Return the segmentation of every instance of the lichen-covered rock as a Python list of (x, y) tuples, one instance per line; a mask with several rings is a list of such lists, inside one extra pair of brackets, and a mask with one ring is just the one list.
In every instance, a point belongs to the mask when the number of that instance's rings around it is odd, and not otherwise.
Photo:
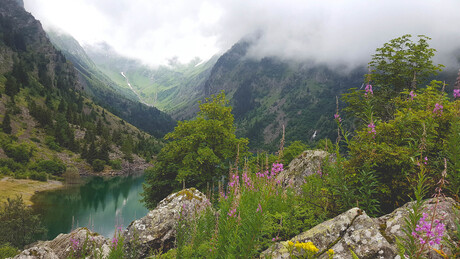
[[(51, 241), (40, 241), (36, 243), (31, 247), (23, 251), (18, 255), (13, 258), (18, 259), (30, 259), (34, 258), (41, 259), (52, 259), (67, 258), (71, 255), (84, 254), (91, 257), (100, 257), (97, 255), (102, 255), (102, 258), (106, 258), (110, 252), (109, 241), (104, 237), (85, 228), (79, 228), (68, 234), (61, 234)], [(86, 251), (81, 250), (85, 247)]]
[(320, 173), (321, 168), (321, 164), (328, 159), (334, 160), (334, 156), (327, 152), (322, 150), (307, 150), (300, 155), (296, 158), (292, 160), (288, 166), (288, 169), (282, 172), (277, 176), (277, 180), (281, 182), (286, 185), (289, 185), (293, 187), (299, 191), (304, 183), (305, 177), (316, 173)]
[[(289, 240), (295, 243), (297, 241), (302, 243), (311, 241), (319, 249), (320, 253), (332, 248), (335, 252), (334, 258), (352, 259), (351, 250), (360, 258), (399, 258), (397, 251), (396, 236), (400, 239), (406, 236), (403, 231), (405, 223), (404, 219), (408, 216), (409, 210), (413, 207), (414, 203), (410, 202), (390, 213), (381, 217), (373, 219), (368, 217), (364, 212), (357, 208), (354, 208), (332, 219), (322, 223), (307, 231)], [(427, 221), (430, 221), (434, 210), (436, 207), (436, 219), (438, 219), (445, 225), (446, 229), (443, 236), (452, 241), (452, 234), (456, 229), (455, 222), (460, 221), (460, 215), (454, 212), (454, 208), (459, 208), (459, 203), (450, 198), (441, 198), (438, 200), (434, 198), (424, 201), (423, 211), (427, 213)], [(289, 253), (287, 249), (288, 241), (284, 241), (275, 244), (261, 254), (261, 257), (274, 258), (289, 258)], [(432, 249), (426, 258), (441, 258), (439, 254), (435, 253)], [(449, 254), (451, 250), (445, 245), (442, 250)], [(327, 254), (323, 253), (319, 258), (327, 258)], [(433, 248), (440, 249), (440, 247), (434, 245)]]
[[(365, 212), (357, 208), (354, 208), (332, 219), (322, 223), (307, 231), (291, 239), (292, 242), (312, 242), (320, 251), (326, 251), (332, 248), (335, 252), (334, 258), (339, 258), (352, 259), (350, 249), (354, 251), (360, 258), (392, 258), (396, 255), (396, 251), (380, 233), (378, 227), (373, 220), (366, 215)], [(287, 240), (274, 245), (262, 253), (260, 257), (275, 258), (289, 258), (289, 253), (287, 249)], [(325, 253), (318, 258), (326, 258), (329, 256)]]
[(194, 188), (190, 188), (172, 194), (161, 201), (155, 209), (149, 212), (147, 216), (132, 222), (124, 233), (125, 241), (128, 250), (135, 250), (141, 258), (148, 256), (149, 252), (159, 250), (165, 251), (172, 248), (174, 245), (177, 221), (182, 210), (197, 212), (203, 210), (208, 207), (210, 203), (206, 196)]
[[(448, 240), (452, 240), (452, 233), (456, 230), (455, 221), (460, 221), (460, 215), (454, 213), (454, 209), (455, 207), (459, 208), (460, 204), (451, 198), (442, 198), (438, 199), (433, 198), (425, 201), (422, 207), (423, 212), (427, 213), (427, 221), (431, 221), (434, 209), (436, 206), (436, 213), (435, 218), (440, 220), (445, 226), (446, 231), (445, 231), (444, 235)], [(396, 237), (401, 238), (405, 236), (403, 229), (405, 224), (404, 220), (408, 215), (410, 210), (413, 206), (415, 202), (410, 202), (390, 213), (375, 220), (382, 230), (385, 236), (389, 241), (390, 243), (395, 244), (396, 240)], [(449, 246), (444, 246), (443, 250), (449, 253), (450, 251)], [(434, 248), (440, 249), (439, 245), (434, 245)]]

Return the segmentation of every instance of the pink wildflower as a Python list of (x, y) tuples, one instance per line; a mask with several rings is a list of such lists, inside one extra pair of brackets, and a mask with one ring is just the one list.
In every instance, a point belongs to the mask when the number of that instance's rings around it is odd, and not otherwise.
[(410, 95), (410, 99), (413, 100), (415, 96), (416, 97), (417, 96), (415, 92), (413, 91), (412, 91), (408, 94)]
[(453, 93), (454, 98), (460, 98), (460, 89), (455, 89), (454, 88)]
[(337, 113), (335, 114), (334, 115), (334, 119), (340, 123), (342, 120), (340, 117), (341, 116)]
[(262, 208), (260, 203), (259, 202), (258, 207), (256, 211), (257, 212), (259, 212), (259, 210), (262, 214)]
[(433, 108), (433, 113), (437, 115), (437, 116), (441, 116), (443, 112), (443, 105), (442, 105), (438, 103), (436, 103), (435, 106), (434, 110)]
[(365, 97), (367, 97), (371, 95), (373, 95), (372, 85), (368, 84), (367, 84), (365, 88)]
[(375, 138), (376, 133), (375, 126), (375, 125), (372, 121), (369, 125), (368, 123), (368, 128), (371, 129), (367, 132), (370, 134), (373, 134), (373, 138)]

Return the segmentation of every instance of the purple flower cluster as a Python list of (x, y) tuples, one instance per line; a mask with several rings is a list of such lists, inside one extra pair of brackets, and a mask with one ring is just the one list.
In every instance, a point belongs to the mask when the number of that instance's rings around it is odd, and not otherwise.
[(460, 98), (460, 89), (455, 89), (454, 88), (453, 93), (454, 98)]
[(337, 113), (335, 114), (334, 115), (334, 119), (340, 123), (342, 120), (340, 117), (341, 116)]
[(78, 239), (76, 239), (70, 238), (71, 243), (73, 251), (74, 252), (76, 253), (79, 249), (80, 248), (79, 246), (80, 244)]
[(437, 115), (437, 116), (441, 116), (443, 112), (443, 105), (442, 105), (438, 103), (436, 103), (435, 106), (434, 110), (433, 108), (433, 113)]
[(367, 132), (370, 134), (373, 134), (373, 138), (375, 138), (376, 133), (375, 126), (375, 125), (372, 121), (369, 125), (368, 123), (368, 128), (371, 129)]
[(236, 213), (237, 209), (235, 208), (234, 208), (230, 210), (227, 214), (229, 217), (236, 217)]
[(260, 178), (265, 178), (270, 179), (275, 178), (278, 173), (284, 170), (283, 168), (283, 164), (279, 163), (273, 163), (272, 166), (271, 172), (266, 171), (263, 173), (260, 172), (256, 173), (256, 176)]
[(372, 85), (368, 84), (367, 84), (365, 88), (365, 97), (367, 97), (373, 95)]
[(250, 177), (249, 177), (247, 172), (244, 172), (242, 176), (243, 178), (244, 183), (248, 188), (252, 190), (253, 188), (254, 190), (254, 186), (252, 181)]
[(439, 245), (441, 241), (444, 234), (445, 229), (445, 225), (438, 220), (437, 219), (433, 221), (433, 225), (428, 221), (426, 220), (428, 215), (424, 212), (423, 215), (420, 219), (416, 227), (415, 231), (411, 232), (413, 237), (419, 240), (420, 244), (424, 244), (428, 243), (430, 246), (434, 246), (435, 244)]
[(408, 94), (410, 95), (410, 99), (412, 100), (417, 96), (415, 92), (413, 91), (412, 91)]
[(257, 212), (259, 212), (259, 210), (262, 214), (262, 208), (260, 203), (259, 202), (258, 207), (256, 211)]
[(116, 235), (116, 233), (112, 239), (112, 248), (115, 249), (118, 245), (118, 237)]

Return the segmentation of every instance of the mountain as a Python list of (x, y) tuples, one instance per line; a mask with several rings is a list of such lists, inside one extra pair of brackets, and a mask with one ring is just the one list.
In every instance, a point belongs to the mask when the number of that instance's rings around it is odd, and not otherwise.
[(206, 97), (224, 90), (229, 98), (232, 105), (239, 136), (249, 137), (252, 148), (276, 149), (282, 134), (283, 124), (286, 129), (286, 141), (302, 140), (308, 143), (313, 143), (317, 140), (324, 138), (336, 139), (336, 126), (332, 116), (336, 110), (336, 96), (340, 97), (343, 92), (352, 87), (360, 87), (363, 81), (362, 76), (366, 71), (362, 68), (357, 68), (346, 73), (334, 70), (325, 65), (319, 65), (312, 62), (299, 63), (290, 61), (285, 61), (275, 57), (266, 57), (259, 59), (254, 59), (247, 56), (248, 50), (254, 44), (251, 40), (243, 39), (221, 56), (213, 67), (209, 76), (204, 85), (204, 90)]
[(120, 86), (129, 89), (136, 94), (141, 101), (147, 104), (152, 105), (167, 113), (176, 119), (189, 119), (195, 116), (198, 109), (197, 101), (202, 99), (204, 95), (203, 89), (204, 83), (218, 57), (216, 56), (207, 61), (204, 61), (197, 58), (186, 64), (181, 64), (173, 59), (166, 65), (153, 68), (143, 64), (139, 61), (125, 57), (117, 53), (112, 47), (105, 43), (84, 46), (85, 51), (103, 73), (110, 78)]
[[(159, 137), (172, 130), (175, 124), (171, 117), (154, 107), (145, 103), (141, 103), (142, 101), (131, 89), (124, 87), (123, 79), (119, 82), (113, 80), (113, 78), (118, 79), (117, 77), (110, 77), (103, 73), (74, 38), (64, 33), (52, 29), (47, 32), (51, 41), (65, 56), (74, 66), (79, 73), (79, 80), (86, 90), (98, 104), (139, 128), (149, 133)], [(120, 73), (118, 76), (123, 77)]]
[[(82, 175), (92, 171), (91, 166), (97, 171), (110, 171), (109, 164), (113, 168), (120, 168), (126, 163), (135, 161), (142, 162), (137, 155), (144, 156), (148, 161), (161, 145), (158, 141), (98, 104), (84, 91), (89, 81), (82, 80), (83, 76), (66, 58), (64, 54), (55, 48), (49, 40), (40, 23), (29, 13), (25, 11), (20, 1), (10, 0), (0, 0), (0, 117), (1, 121), (0, 142), (0, 175), (7, 175), (22, 178), (26, 177), (43, 180), (62, 177), (66, 170), (74, 168)], [(128, 111), (140, 111), (144, 109), (154, 115), (156, 115), (140, 104), (124, 102)], [(157, 118), (169, 118), (156, 109)], [(159, 132), (166, 132), (163, 126), (152, 130)], [(169, 119), (158, 122), (172, 121)], [(113, 98), (108, 94), (107, 99)]]

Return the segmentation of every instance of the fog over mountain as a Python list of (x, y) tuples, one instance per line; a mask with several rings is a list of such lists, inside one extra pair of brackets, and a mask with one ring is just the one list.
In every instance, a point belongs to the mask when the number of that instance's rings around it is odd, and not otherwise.
[(438, 50), (436, 61), (449, 65), (459, 65), (452, 53), (460, 48), (460, 27), (458, 23), (460, 1), (456, 0), (433, 1), (429, 0), (379, 0), (375, 1), (357, 0), (342, 1), (338, 0), (307, 1), (301, 0), (274, 1), (220, 0), (214, 1), (198, 0), (194, 1), (176, 0), (167, 1), (125, 0), (110, 1), (106, 0), (24, 0), (26, 9), (46, 25), (53, 25), (61, 28), (71, 34), (83, 44), (105, 41), (125, 55), (140, 59), (150, 65), (166, 64), (169, 59), (176, 57), (182, 62), (187, 62), (196, 57), (207, 59), (217, 53), (222, 53), (243, 37), (257, 33), (258, 39), (248, 53), (250, 57), (276, 56), (284, 59), (300, 61), (309, 60), (331, 64), (344, 63), (354, 65), (368, 62), (375, 49), (391, 39), (406, 34), (423, 34), (432, 38), (430, 45)]

